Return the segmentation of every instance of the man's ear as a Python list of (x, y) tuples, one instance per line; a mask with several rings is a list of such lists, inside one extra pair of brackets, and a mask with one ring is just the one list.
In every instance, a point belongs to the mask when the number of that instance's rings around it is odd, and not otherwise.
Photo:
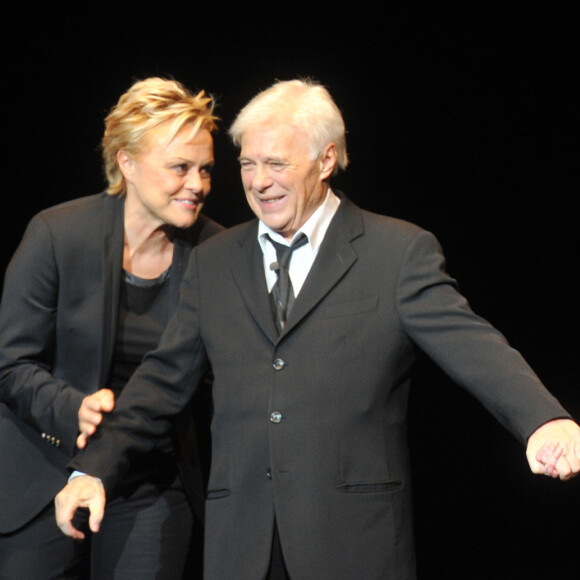
[(325, 147), (321, 153), (320, 157), (321, 171), (321, 176), (323, 180), (328, 179), (333, 173), (337, 164), (337, 153), (335, 144), (331, 142), (327, 145)]

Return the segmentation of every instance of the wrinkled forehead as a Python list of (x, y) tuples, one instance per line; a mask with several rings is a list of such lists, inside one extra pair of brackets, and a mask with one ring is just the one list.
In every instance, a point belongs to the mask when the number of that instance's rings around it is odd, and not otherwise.
[(295, 155), (310, 150), (310, 140), (308, 135), (304, 131), (289, 123), (275, 123), (264, 123), (250, 126), (243, 132), (241, 139), (241, 148), (240, 157), (250, 156), (255, 157), (286, 157)]

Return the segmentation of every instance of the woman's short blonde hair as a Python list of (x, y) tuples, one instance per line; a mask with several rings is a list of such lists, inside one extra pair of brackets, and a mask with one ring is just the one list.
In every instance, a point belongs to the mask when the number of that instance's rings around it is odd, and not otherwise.
[(308, 136), (313, 159), (317, 158), (327, 144), (334, 143), (337, 151), (337, 168), (345, 169), (348, 163), (348, 157), (346, 148), (345, 127), (342, 115), (327, 89), (317, 82), (310, 79), (296, 79), (288, 81), (280, 81), (255, 96), (241, 111), (230, 128), (229, 133), (235, 145), (240, 146), (244, 132), (254, 126), (268, 124), (272, 126), (279, 124), (289, 124), (304, 132)]
[(152, 77), (134, 83), (127, 92), (122, 95), (105, 120), (105, 130), (102, 142), (102, 150), (105, 172), (108, 183), (107, 193), (114, 195), (124, 195), (126, 191), (125, 179), (119, 168), (117, 157), (118, 151), (124, 151), (135, 158), (147, 149), (147, 137), (151, 131), (164, 123), (171, 122), (169, 141), (186, 126), (191, 126), (193, 136), (199, 129), (206, 129), (212, 132), (217, 129), (216, 118), (213, 113), (215, 101), (202, 90), (195, 95), (190, 92), (179, 82), (156, 77)]

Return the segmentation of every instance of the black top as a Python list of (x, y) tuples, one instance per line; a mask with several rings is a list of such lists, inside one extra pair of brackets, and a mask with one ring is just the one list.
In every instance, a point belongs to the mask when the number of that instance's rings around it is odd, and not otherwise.
[[(157, 347), (160, 338), (167, 324), (171, 310), (169, 300), (169, 281), (171, 267), (156, 279), (142, 279), (125, 270), (121, 286), (118, 326), (110, 387), (117, 398), (133, 373), (141, 363), (145, 354)], [(157, 448), (167, 453), (172, 451), (171, 437), (168, 435), (158, 442)]]

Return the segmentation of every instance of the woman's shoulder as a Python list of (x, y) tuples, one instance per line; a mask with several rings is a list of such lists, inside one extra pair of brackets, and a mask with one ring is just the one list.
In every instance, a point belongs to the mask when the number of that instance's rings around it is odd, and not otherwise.
[(104, 192), (96, 194), (80, 197), (63, 202), (45, 209), (40, 212), (33, 218), (56, 223), (69, 220), (73, 220), (77, 221), (85, 215), (89, 215), (94, 219), (96, 213), (102, 212), (108, 201), (113, 204), (120, 202)]

